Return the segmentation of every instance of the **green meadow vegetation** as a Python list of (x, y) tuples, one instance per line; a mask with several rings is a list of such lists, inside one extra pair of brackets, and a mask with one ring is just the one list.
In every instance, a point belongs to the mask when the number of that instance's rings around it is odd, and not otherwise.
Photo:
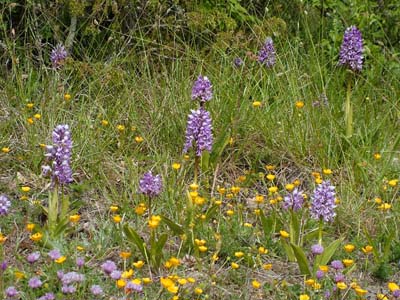
[(168, 300), (211, 299), (400, 299), (400, 205), (399, 201), (400, 141), (400, 5), (395, 1), (352, 0), (344, 1), (315, 0), (273, 1), (246, 0), (170, 1), (98, 0), (18, 1), (4, 0), (0, 7), (0, 298), (32, 300), (91, 299), (164, 299)]

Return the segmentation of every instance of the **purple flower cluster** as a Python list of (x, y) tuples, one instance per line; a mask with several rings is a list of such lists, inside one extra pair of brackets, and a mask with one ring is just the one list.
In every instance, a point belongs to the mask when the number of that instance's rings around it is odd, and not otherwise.
[(154, 197), (160, 194), (162, 189), (162, 180), (160, 175), (153, 175), (151, 171), (150, 171), (146, 173), (145, 173), (139, 182), (139, 189), (141, 193), (151, 197)]
[(137, 284), (133, 282), (129, 281), (126, 285), (125, 288), (125, 292), (128, 293), (133, 292), (137, 292), (139, 293), (143, 291), (143, 286), (139, 284)]
[(84, 275), (73, 271), (73, 272), (64, 273), (61, 271), (57, 272), (57, 275), (62, 284), (62, 286), (61, 290), (63, 294), (72, 294), (76, 292), (76, 286), (74, 286), (74, 283), (80, 283), (84, 281), (85, 277)]
[(204, 150), (211, 152), (213, 141), (212, 129), (210, 113), (203, 108), (196, 110), (191, 110), (191, 113), (188, 117), (187, 126), (185, 135), (186, 139), (183, 152), (186, 153), (192, 146), (194, 141), (195, 145), (196, 156), (200, 156)]
[(14, 297), (18, 296), (19, 292), (17, 290), (14, 286), (9, 286), (11, 287), (8, 287), (5, 291), (6, 296), (10, 298), (14, 298)]
[(291, 193), (285, 196), (282, 205), (284, 209), (292, 209), (293, 211), (297, 211), (301, 209), (303, 205), (304, 201), (304, 199), (303, 192), (298, 190), (296, 187)]
[(235, 67), (239, 68), (240, 67), (244, 64), (244, 61), (241, 59), (243, 58), (237, 57), (233, 60), (235, 61), (233, 62)]
[(91, 293), (96, 296), (104, 294), (103, 293), (103, 288), (102, 290), (101, 286), (97, 285), (92, 285), (90, 289)]
[(339, 260), (335, 260), (331, 262), (331, 267), (336, 270), (339, 271), (343, 269), (344, 269), (344, 267), (343, 263)]
[(34, 289), (38, 288), (42, 286), (42, 282), (39, 277), (33, 277), (29, 280), (28, 285), (30, 288)]
[(341, 65), (346, 65), (354, 71), (362, 71), (363, 58), (362, 54), (363, 50), (363, 42), (361, 32), (354, 26), (350, 26), (352, 27), (347, 28), (344, 34), (342, 45), (341, 44), (339, 63)]
[(27, 261), (32, 264), (37, 261), (40, 257), (41, 256), (40, 252), (34, 252), (30, 254), (27, 257)]
[(105, 274), (110, 275), (113, 271), (117, 270), (117, 266), (116, 265), (113, 261), (109, 260), (105, 261), (101, 266), (101, 267), (104, 273), (107, 273)]
[(322, 219), (326, 222), (332, 221), (336, 214), (334, 210), (336, 206), (335, 203), (335, 187), (330, 184), (330, 181), (323, 181), (315, 190), (312, 196), (312, 202), (311, 206), (310, 211), (311, 216), (315, 219)]
[(269, 68), (272, 67), (276, 62), (276, 54), (272, 38), (268, 37), (265, 42), (263, 46), (260, 50), (258, 54), (258, 61), (262, 64), (267, 65), (265, 66)]
[(313, 255), (319, 255), (323, 253), (324, 252), (324, 248), (323, 246), (319, 244), (316, 244), (311, 246), (311, 251)]
[(50, 293), (47, 293), (36, 300), (55, 300), (55, 295), (53, 293), (49, 292)]
[(1, 196), (0, 194), (0, 216), (5, 215), (7, 215), (10, 207), (11, 206), (11, 202), (10, 201), (6, 195), (2, 194)]
[(211, 100), (213, 96), (212, 90), (212, 86), (210, 80), (205, 76), (201, 76), (201, 74), (195, 82), (192, 88), (192, 94), (191, 96), (192, 100), (197, 100), (197, 99), (201, 102), (205, 102)]
[(59, 250), (58, 249), (54, 249), (50, 251), (49, 250), (48, 257), (49, 255), (50, 259), (55, 260), (59, 259), (61, 256), (61, 254)]
[(71, 158), (72, 142), (71, 133), (68, 125), (58, 125), (53, 131), (52, 135), (53, 145), (46, 146), (46, 155), (47, 160), (51, 162), (50, 165), (46, 165), (42, 166), (42, 171), (45, 176), (50, 173), (52, 177), (53, 184), (56, 182), (63, 185), (64, 184), (70, 183), (73, 181), (72, 176), (72, 171), (70, 166)]
[(52, 51), (50, 57), (50, 58), (53, 68), (59, 68), (64, 62), (68, 54), (65, 48), (62, 44), (58, 44)]

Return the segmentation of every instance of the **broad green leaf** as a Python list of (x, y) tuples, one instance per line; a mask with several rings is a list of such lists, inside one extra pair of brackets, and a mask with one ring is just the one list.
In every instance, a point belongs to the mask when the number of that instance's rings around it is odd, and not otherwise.
[(184, 234), (184, 230), (183, 230), (182, 226), (174, 222), (170, 219), (163, 215), (161, 215), (161, 218), (164, 223), (172, 230), (175, 235), (180, 235)]
[(210, 166), (210, 153), (207, 151), (203, 151), (201, 157), (201, 170), (204, 172), (208, 171)]
[(282, 240), (282, 245), (288, 257), (289, 261), (294, 262), (296, 261), (296, 258), (294, 253), (293, 250), (289, 244), (286, 240)]
[(290, 245), (293, 250), (295, 256), (300, 270), (302, 274), (306, 275), (311, 276), (311, 272), (309, 267), (307, 259), (302, 249), (298, 246), (292, 243)]
[(230, 137), (230, 131), (226, 129), (226, 130), (222, 131), (226, 134), (223, 134), (216, 142), (213, 146), (213, 150), (210, 156), (210, 162), (212, 166), (215, 166), (220, 157), (221, 157), (224, 150), (229, 143)]
[(331, 243), (330, 245), (324, 248), (324, 252), (321, 254), (320, 265), (325, 265), (329, 262), (339, 246), (343, 242), (344, 238), (339, 238)]
[(206, 222), (210, 220), (215, 214), (219, 207), (218, 205), (213, 205), (212, 207), (208, 209), (206, 213), (206, 217), (204, 221)]
[(272, 216), (270, 216), (267, 218), (264, 214), (262, 210), (260, 210), (260, 215), (259, 215), (264, 233), (264, 235), (266, 239), (270, 239), (271, 237), (272, 232), (274, 231), (274, 222)]
[(135, 230), (128, 225), (126, 224), (123, 228), (123, 230), (129, 242), (132, 243), (137, 246), (139, 250), (145, 258), (146, 257), (148, 252), (145, 246), (145, 244), (141, 237), (137, 234)]
[(290, 216), (291, 214), (290, 221), (290, 239), (291, 243), (296, 244), (294, 245), (299, 245), (300, 224), (299, 218), (295, 212), (291, 211)]

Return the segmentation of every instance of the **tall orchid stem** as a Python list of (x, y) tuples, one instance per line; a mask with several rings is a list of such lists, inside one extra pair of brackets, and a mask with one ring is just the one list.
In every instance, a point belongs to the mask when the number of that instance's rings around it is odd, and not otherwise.
[(148, 217), (150, 221), (152, 214), (152, 206), (151, 208), (152, 202), (152, 198), (151, 196), (147, 196), (148, 198)]
[(196, 155), (195, 157), (194, 174), (194, 183), (198, 184), (197, 183), (199, 170), (199, 166), (200, 160), (199, 162), (200, 157)]
[(318, 244), (321, 245), (322, 245), (322, 234), (323, 224), (323, 220), (324, 219), (320, 218), (319, 223), (318, 239)]
[(351, 78), (348, 78), (347, 89), (346, 99), (345, 108), (345, 112), (346, 132), (346, 137), (349, 138), (352, 136), (353, 132), (353, 114), (351, 102)]

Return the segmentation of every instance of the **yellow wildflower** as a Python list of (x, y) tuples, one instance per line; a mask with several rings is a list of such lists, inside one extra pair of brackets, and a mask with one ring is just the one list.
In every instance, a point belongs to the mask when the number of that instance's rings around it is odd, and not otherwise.
[(254, 101), (252, 104), (254, 108), (257, 108), (261, 106), (263, 104), (259, 101)]
[(333, 173), (331, 169), (327, 168), (329, 169), (323, 169), (323, 174), (327, 175), (331, 175)]
[(22, 186), (24, 187), (21, 187), (22, 192), (28, 192), (32, 189), (31, 188), (27, 186)]
[(397, 179), (393, 179), (389, 181), (388, 180), (388, 184), (392, 187), (395, 187), (397, 184), (399, 180)]
[(346, 268), (347, 267), (348, 267), (354, 264), (354, 260), (350, 259), (343, 259), (342, 261)]
[(66, 260), (66, 256), (60, 256), (59, 258), (54, 260), (56, 263), (61, 264), (65, 262)]
[(109, 124), (110, 123), (106, 120), (102, 120), (101, 123), (102, 126), (108, 126)]
[(261, 267), (265, 270), (271, 270), (272, 268), (272, 264), (268, 263), (269, 264), (265, 264)]
[(79, 214), (77, 214), (69, 216), (69, 218), (70, 222), (74, 223), (78, 223), (81, 217)]
[(259, 289), (261, 287), (261, 283), (256, 280), (253, 280), (252, 283), (252, 287), (256, 289)]
[(300, 109), (304, 107), (304, 105), (305, 105), (303, 101), (296, 101), (295, 104), (296, 108)]
[(368, 292), (368, 291), (361, 288), (355, 288), (355, 291), (357, 295), (362, 296), (366, 295)]
[(240, 191), (240, 187), (236, 186), (232, 186), (234, 187), (231, 187), (231, 192), (234, 194), (238, 194)]
[(374, 155), (373, 155), (375, 160), (380, 160), (381, 158), (381, 154), (379, 153), (374, 153)]
[(141, 269), (144, 265), (145, 264), (144, 261), (140, 260), (131, 264), (133, 265), (133, 266), (138, 269)]
[(313, 286), (315, 284), (315, 280), (313, 279), (309, 279), (305, 281), (305, 284), (308, 286)]
[(27, 121), (31, 126), (34, 122), (33, 118), (28, 118)]
[(299, 300), (308, 300), (311, 298), (306, 294), (302, 294), (299, 296)]
[(295, 185), (293, 184), (286, 184), (285, 188), (286, 188), (287, 191), (291, 192), (295, 187)]
[(120, 124), (118, 125), (116, 126), (118, 127), (116, 127), (118, 131), (122, 132), (123, 131), (125, 130), (125, 126)]
[(199, 295), (203, 293), (203, 290), (201, 288), (197, 287), (197, 289), (196, 287), (194, 291), (195, 293), (195, 294)]
[(5, 237), (1, 232), (0, 235), (0, 244), (3, 244), (7, 239), (6, 235)]
[(65, 101), (69, 101), (71, 99), (71, 95), (67, 93), (65, 94), (64, 95), (64, 99)]
[(144, 203), (140, 203), (139, 205), (135, 207), (135, 213), (138, 215), (143, 215), (145, 213), (146, 209), (147, 209), (145, 204)]
[(153, 215), (148, 222), (148, 226), (152, 229), (156, 229), (158, 227), (161, 220), (161, 217), (157, 215)]
[(10, 152), (10, 148), (8, 147), (3, 147), (1, 151), (4, 153), (9, 153)]
[(240, 267), (239, 264), (238, 264), (234, 262), (231, 263), (231, 268), (234, 269), (238, 269)]
[(115, 224), (116, 223), (120, 223), (122, 219), (123, 218), (119, 215), (114, 215), (112, 218)]
[(270, 193), (276, 193), (278, 191), (278, 187), (274, 186), (273, 186), (269, 188), (268, 189)]
[(35, 227), (35, 224), (31, 223), (27, 223), (29, 224), (26, 224), (26, 229), (27, 231), (32, 232)]
[(34, 107), (34, 103), (27, 103), (26, 106), (27, 108), (32, 109)]
[(289, 233), (283, 230), (282, 230), (279, 232), (281, 237), (284, 238), (289, 238)]
[(119, 254), (120, 257), (124, 259), (128, 259), (131, 255), (131, 252), (127, 251), (121, 251)]
[(139, 136), (136, 136), (135, 139), (136, 142), (139, 143), (143, 142), (144, 141), (143, 137)]
[(33, 117), (38, 120), (42, 119), (41, 118), (41, 115), (39, 114), (35, 114)]
[(276, 176), (272, 174), (267, 174), (266, 177), (268, 180), (273, 181), (274, 180)]
[(36, 233), (30, 236), (30, 238), (31, 240), (36, 242), (41, 240), (43, 236), (43, 234), (39, 232)]
[(388, 289), (392, 292), (393, 292), (400, 289), (400, 288), (397, 284), (393, 282), (389, 282), (388, 285)]
[(16, 270), (14, 273), (15, 278), (17, 279), (21, 279), (25, 278), (25, 274), (23, 272)]
[(232, 210), (227, 210), (226, 213), (228, 216), (232, 216), (234, 213), (234, 211)]
[(205, 252), (209, 249), (205, 246), (199, 246), (198, 248), (200, 252)]
[(143, 285), (144, 284), (150, 284), (152, 282), (151, 278), (145, 277), (146, 278), (142, 278)]
[(109, 209), (110, 209), (110, 211), (114, 213), (118, 211), (119, 209), (119, 207), (115, 205), (111, 205)]
[(380, 293), (378, 294), (377, 295), (377, 299), (380, 300), (388, 300), (388, 297), (385, 295)]
[(347, 285), (343, 282), (337, 282), (336, 286), (337, 286), (338, 289), (342, 290), (347, 289)]
[(268, 249), (264, 248), (266, 247), (260, 246), (258, 249), (258, 253), (262, 255), (263, 254), (267, 254), (268, 253)]
[(173, 162), (172, 167), (174, 170), (179, 170), (181, 166), (181, 164), (179, 163), (174, 163)]
[(329, 267), (326, 265), (320, 265), (319, 268), (319, 270), (324, 271), (322, 272), (327, 273), (329, 271)]
[(369, 245), (368, 245), (364, 247), (362, 247), (362, 251), (366, 254), (368, 254), (372, 252), (373, 250), (373, 246)]
[(240, 258), (244, 256), (244, 253), (240, 251), (239, 252), (235, 252), (234, 255), (238, 258)]
[(124, 288), (126, 285), (126, 281), (124, 279), (120, 279), (116, 281), (116, 284), (118, 288)]
[(350, 244), (346, 244), (344, 247), (345, 251), (348, 253), (350, 253), (354, 251), (355, 247), (354, 245)]

